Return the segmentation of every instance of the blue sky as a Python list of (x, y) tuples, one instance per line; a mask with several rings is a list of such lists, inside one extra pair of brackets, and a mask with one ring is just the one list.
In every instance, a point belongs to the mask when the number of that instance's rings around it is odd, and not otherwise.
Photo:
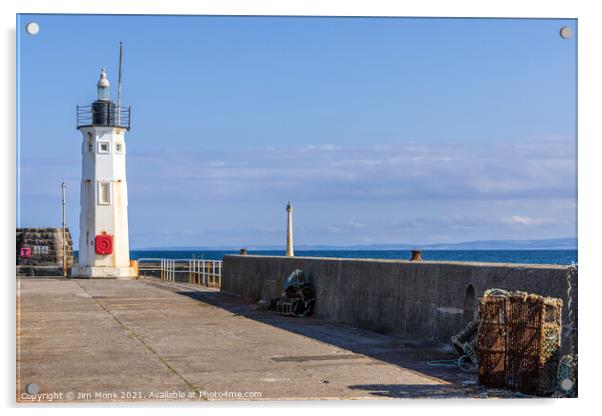
[[(558, 35), (562, 25), (577, 29), (575, 20), (349, 18), (21, 15), (19, 23), (19, 162), (20, 184), (18, 226), (56, 226), (60, 224), (60, 182), (68, 185), (68, 220), (75, 238), (78, 233), (81, 134), (75, 129), (75, 105), (93, 102), (100, 66), (105, 66), (113, 87), (117, 84), (118, 44), (124, 40), (124, 104), (132, 104), (132, 130), (127, 134), (130, 237), (132, 248), (153, 246), (285, 244), (285, 204), (290, 199), (295, 207), (295, 240), (297, 244), (444, 243), (483, 239), (522, 239), (576, 237), (576, 35), (566, 41)], [(25, 23), (34, 20), (41, 25), (38, 36), (25, 34)]]

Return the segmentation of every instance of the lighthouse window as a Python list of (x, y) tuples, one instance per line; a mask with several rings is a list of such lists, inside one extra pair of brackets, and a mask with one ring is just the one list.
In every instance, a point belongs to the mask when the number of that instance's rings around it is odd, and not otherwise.
[(108, 205), (111, 203), (110, 198), (110, 182), (99, 182), (98, 187), (98, 204), (103, 205)]
[(115, 145), (115, 149), (117, 153), (122, 153), (122, 144), (120, 143), (116, 143)]
[(109, 153), (109, 148), (110, 150), (109, 143), (110, 142), (99, 142), (98, 147), (98, 153)]

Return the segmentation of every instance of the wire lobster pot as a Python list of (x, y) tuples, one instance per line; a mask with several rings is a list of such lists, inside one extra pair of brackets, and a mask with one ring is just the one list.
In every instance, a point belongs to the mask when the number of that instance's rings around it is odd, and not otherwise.
[(527, 394), (532, 394), (544, 396), (552, 394), (556, 388), (562, 325), (561, 316), (563, 303), (561, 299), (544, 297), (523, 292), (508, 292), (494, 289), (486, 292), (479, 302), (479, 326), (477, 338), (477, 352), (479, 368), (479, 383), (484, 386), (494, 388), (505, 388)]

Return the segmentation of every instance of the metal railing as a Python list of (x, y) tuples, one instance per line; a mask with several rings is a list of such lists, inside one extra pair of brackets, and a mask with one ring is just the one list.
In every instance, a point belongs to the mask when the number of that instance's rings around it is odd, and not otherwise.
[(118, 107), (111, 103), (104, 105), (96, 105), (76, 106), (76, 122), (77, 128), (97, 125), (101, 126), (120, 127), (130, 130), (131, 124), (131, 106), (127, 107)]
[(183, 282), (196, 284), (207, 287), (220, 288), (223, 262), (220, 260), (178, 259), (139, 258), (138, 261), (138, 266), (140, 274), (149, 274), (154, 275), (162, 280), (173, 282)]
[(160, 271), (160, 266), (163, 259), (159, 258), (140, 258), (136, 260), (138, 263), (138, 268), (139, 272), (156, 272)]

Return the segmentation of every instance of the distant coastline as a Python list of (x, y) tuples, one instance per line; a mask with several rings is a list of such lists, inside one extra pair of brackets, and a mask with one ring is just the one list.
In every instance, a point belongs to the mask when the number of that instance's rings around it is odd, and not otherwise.
[[(295, 250), (325, 250), (368, 251), (415, 250), (443, 250), (447, 251), (454, 250), (577, 250), (578, 245), (577, 238), (556, 238), (552, 239), (514, 240), (482, 240), (453, 243), (423, 244), (377, 244), (355, 245), (295, 245)], [(283, 245), (225, 245), (221, 246), (185, 246), (163, 247), (144, 247), (131, 249), (137, 251), (207, 251), (216, 250), (233, 251), (244, 247), (250, 250), (262, 251), (281, 250)]]
[[(451, 261), (497, 263), (534, 264), (550, 264), (569, 265), (578, 261), (578, 250), (547, 250), (539, 249), (537, 250), (422, 250), (422, 258), (426, 261)], [(306, 257), (366, 259), (408, 260), (411, 256), (411, 250), (295, 250), (295, 257)], [(222, 260), (225, 255), (232, 254), (239, 254), (239, 250), (131, 250), (130, 255), (131, 260), (148, 259), (168, 259), (185, 260), (189, 259), (212, 260)], [(282, 248), (278, 250), (248, 250), (248, 255), (275, 256), (284, 256), (286, 251)]]

